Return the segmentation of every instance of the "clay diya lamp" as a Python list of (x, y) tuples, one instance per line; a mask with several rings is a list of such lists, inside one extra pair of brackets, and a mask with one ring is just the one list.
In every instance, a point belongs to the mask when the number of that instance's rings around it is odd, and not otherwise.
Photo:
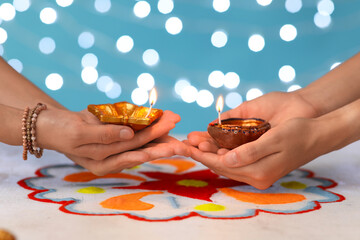
[(218, 146), (222, 148), (232, 149), (237, 147), (241, 145), (255, 140), (259, 138), (263, 134), (271, 128), (270, 124), (266, 121), (261, 119), (255, 118), (245, 118), (247, 119), (239, 118), (228, 118), (230, 119), (221, 120), (221, 124), (215, 123), (210, 123), (208, 126), (208, 132), (215, 141)]
[(105, 123), (125, 125), (131, 127), (134, 131), (138, 131), (151, 125), (155, 121), (162, 116), (163, 112), (162, 110), (153, 108), (149, 108), (140, 106), (126, 102), (119, 102), (112, 104), (88, 105), (88, 111), (95, 115), (101, 122)]

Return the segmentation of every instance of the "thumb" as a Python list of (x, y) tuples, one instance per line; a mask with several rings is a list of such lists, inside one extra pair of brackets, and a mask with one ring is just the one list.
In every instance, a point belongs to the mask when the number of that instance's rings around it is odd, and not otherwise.
[(87, 138), (86, 142), (105, 144), (109, 144), (114, 142), (125, 141), (131, 140), (134, 136), (134, 132), (130, 127), (121, 125), (107, 124), (103, 124), (105, 125), (94, 125), (90, 126), (86, 129), (87, 133), (85, 136)]

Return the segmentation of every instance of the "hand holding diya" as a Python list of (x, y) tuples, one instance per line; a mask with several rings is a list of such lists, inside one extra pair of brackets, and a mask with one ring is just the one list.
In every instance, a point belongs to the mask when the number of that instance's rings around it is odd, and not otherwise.
[(237, 147), (243, 144), (253, 141), (257, 139), (263, 134), (271, 128), (270, 124), (266, 121), (262, 119), (256, 118), (232, 118), (221, 120), (220, 115), (223, 108), (224, 102), (223, 97), (219, 96), (216, 104), (216, 108), (218, 113), (218, 123), (210, 123), (208, 126), (208, 132), (215, 141), (218, 146), (222, 148), (232, 149)]
[(134, 131), (138, 131), (150, 125), (159, 118), (163, 115), (163, 111), (159, 109), (152, 108), (155, 103), (157, 99), (157, 93), (154, 87), (150, 93), (149, 101), (150, 103), (150, 108), (135, 105), (124, 101), (112, 104), (107, 104), (93, 105), (95, 104), (88, 105), (88, 111), (95, 115), (101, 122), (106, 123), (125, 125), (131, 127)]

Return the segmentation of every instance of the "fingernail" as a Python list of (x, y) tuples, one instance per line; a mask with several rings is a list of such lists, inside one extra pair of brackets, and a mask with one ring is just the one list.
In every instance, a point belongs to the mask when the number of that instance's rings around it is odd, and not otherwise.
[(231, 152), (227, 154), (226, 155), (224, 161), (225, 161), (226, 165), (231, 166), (236, 166), (238, 162), (237, 156), (236, 152)]
[(122, 129), (120, 132), (120, 138), (123, 139), (131, 139), (133, 135), (130, 130), (126, 129)]

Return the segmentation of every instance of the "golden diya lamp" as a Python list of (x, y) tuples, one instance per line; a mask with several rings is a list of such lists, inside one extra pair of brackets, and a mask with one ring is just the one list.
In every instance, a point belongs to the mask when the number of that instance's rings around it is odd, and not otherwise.
[(155, 121), (162, 116), (163, 112), (161, 109), (154, 109), (153, 106), (157, 99), (157, 93), (155, 88), (153, 88), (150, 93), (149, 100), (150, 108), (135, 105), (124, 101), (111, 104), (107, 104), (93, 105), (95, 104), (88, 105), (88, 111), (95, 115), (101, 122), (106, 123), (125, 125), (131, 127), (134, 131), (138, 131), (150, 125)]
[(224, 101), (222, 96), (219, 96), (216, 104), (216, 108), (218, 113), (218, 123), (210, 123), (207, 130), (210, 135), (215, 141), (218, 146), (222, 148), (232, 149), (237, 147), (243, 144), (253, 141), (257, 139), (263, 134), (271, 128), (270, 124), (266, 121), (262, 119), (256, 118), (232, 118), (221, 120), (220, 115), (224, 105)]

